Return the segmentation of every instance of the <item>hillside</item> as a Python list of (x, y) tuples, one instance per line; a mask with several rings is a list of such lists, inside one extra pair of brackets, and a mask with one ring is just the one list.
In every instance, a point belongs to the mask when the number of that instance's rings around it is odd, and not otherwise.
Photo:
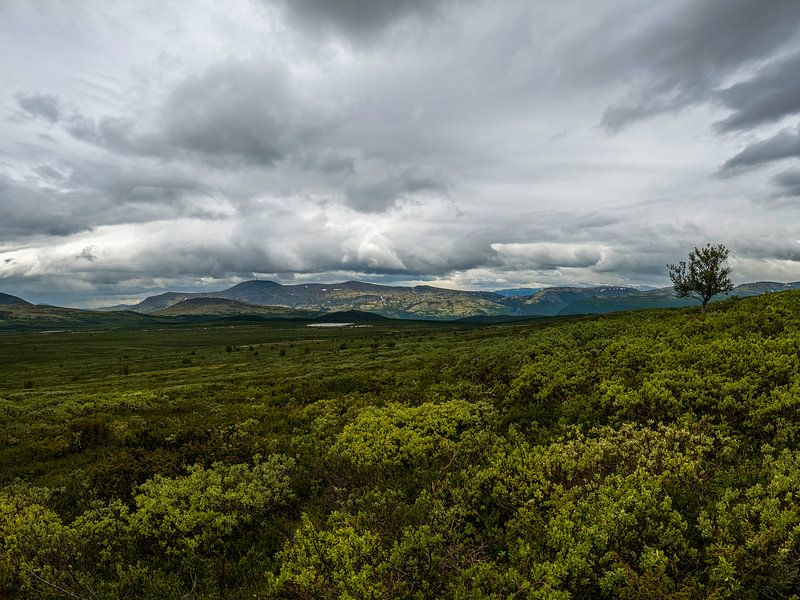
[(103, 312), (48, 306), (26, 304), (22, 305), (0, 305), (0, 331), (24, 329), (38, 330), (47, 329), (79, 329), (145, 326), (160, 322), (158, 318), (131, 311), (109, 312)]
[(0, 305), (0, 332), (27, 331), (74, 331), (94, 329), (128, 329), (179, 326), (187, 326), (194, 323), (237, 322), (261, 322), (265, 320), (297, 320), (305, 322), (318, 321), (326, 322), (391, 320), (386, 317), (363, 311), (338, 311), (325, 313), (282, 307), (252, 305), (237, 301), (217, 298), (194, 297), (151, 313), (143, 313), (129, 310), (97, 311), (36, 305)]
[(751, 295), (758, 295), (764, 293), (772, 293), (776, 292), (796, 290), (800, 289), (800, 282), (784, 283), (764, 281), (760, 282), (748, 283), (736, 286), (733, 293), (743, 297)]
[(0, 306), (29, 306), (32, 304), (19, 297), (3, 293), (0, 293)]
[(521, 296), (509, 298), (506, 303), (512, 314), (523, 316), (553, 316), (561, 314), (575, 314), (583, 311), (571, 309), (572, 305), (593, 299), (604, 300), (611, 298), (626, 298), (639, 299), (642, 293), (634, 288), (619, 286), (600, 286), (598, 287), (556, 287), (543, 289), (531, 296)]
[(46, 335), (0, 335), (0, 565), (0, 591), (9, 597), (42, 598), (56, 585), (65, 597), (121, 598), (315, 598), (320, 597), (457, 598), (789, 598), (800, 589), (800, 502), (800, 292), (790, 291), (713, 303), (702, 316), (694, 309), (660, 309), (591, 317), (543, 319), (491, 326), (374, 319), (367, 328), (310, 328), (293, 321), (151, 329), (146, 334), (126, 329)]
[(494, 293), (504, 297), (529, 297), (534, 295), (543, 288), (529, 288), (523, 287), (521, 288), (512, 288), (496, 290)]
[[(594, 314), (657, 308), (671, 308), (697, 306), (697, 301), (689, 298), (676, 298), (671, 287), (643, 290), (621, 286), (600, 286), (596, 287), (562, 287), (546, 288), (532, 295), (509, 297), (505, 302), (511, 314), (522, 316), (550, 316), (561, 315)], [(800, 289), (800, 283), (755, 282), (736, 286), (732, 292), (715, 297), (712, 301), (720, 301), (732, 297), (749, 297), (774, 292)]]
[(168, 317), (183, 316), (220, 316), (243, 315), (257, 315), (278, 318), (310, 318), (318, 316), (318, 312), (296, 310), (283, 307), (267, 306), (259, 306), (238, 301), (221, 298), (193, 297), (148, 314), (156, 316)]

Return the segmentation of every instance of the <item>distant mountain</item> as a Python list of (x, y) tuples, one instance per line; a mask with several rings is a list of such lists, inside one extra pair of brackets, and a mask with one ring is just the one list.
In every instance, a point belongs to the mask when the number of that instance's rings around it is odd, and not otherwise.
[(11, 294), (0, 293), (0, 306), (32, 306), (32, 304), (16, 296), (10, 295)]
[(673, 308), (699, 305), (696, 300), (685, 298), (677, 298), (674, 294), (673, 287), (652, 289), (644, 291), (636, 290), (632, 293), (596, 295), (575, 298), (558, 311), (557, 315), (597, 314), (649, 308)]
[[(553, 316), (600, 313), (647, 308), (664, 308), (696, 305), (695, 300), (675, 298), (672, 288), (640, 288), (610, 285), (590, 287), (565, 286), (540, 289), (518, 288), (489, 292), (454, 290), (429, 286), (386, 286), (353, 281), (331, 284), (311, 283), (285, 286), (272, 281), (252, 280), (217, 292), (195, 293), (168, 292), (147, 298), (129, 309), (143, 313), (165, 316), (188, 315), (236, 315), (277, 314), (281, 311), (305, 311), (307, 317), (316, 312), (362, 311), (393, 318), (430, 319), (460, 319), (466, 317), (510, 317)], [(716, 300), (734, 295), (742, 297), (800, 288), (800, 283), (755, 282), (737, 286), (734, 291)], [(264, 314), (255, 307), (267, 308)], [(223, 305), (222, 300), (231, 301)]]
[(529, 288), (523, 287), (521, 288), (515, 288), (496, 290), (495, 293), (501, 296), (506, 297), (533, 296), (544, 288)]
[(376, 313), (387, 317), (424, 319), (451, 318), (474, 315), (503, 314), (507, 309), (503, 297), (491, 292), (460, 291), (428, 286), (385, 286), (353, 281), (331, 284), (302, 284), (285, 286), (271, 281), (254, 280), (241, 283), (225, 290), (205, 293), (183, 293), (169, 292), (147, 298), (130, 309), (145, 313), (154, 313), (192, 298), (218, 298), (238, 301), (253, 305), (279, 307), (321, 312), (354, 310)]
[(643, 293), (634, 288), (619, 286), (599, 286), (595, 287), (560, 287), (546, 288), (529, 297), (517, 297), (509, 298), (506, 302), (514, 315), (523, 316), (554, 316), (564, 314), (582, 314), (583, 311), (573, 310), (569, 307), (577, 303), (584, 303), (591, 298), (602, 299), (628, 297), (638, 297)]
[(243, 315), (255, 315), (278, 318), (311, 318), (319, 316), (319, 312), (292, 309), (284, 307), (266, 306), (260, 306), (223, 298), (203, 297), (194, 297), (179, 302), (168, 307), (149, 313), (155, 316), (171, 317), (176, 316), (220, 316)]
[(741, 284), (734, 289), (734, 293), (743, 296), (747, 294), (758, 295), (758, 294), (794, 290), (800, 289), (800, 282), (786, 283), (772, 282), (765, 281), (759, 282)]
[[(334, 284), (302, 284), (285, 286), (275, 282), (254, 280), (245, 282), (218, 292), (196, 293), (168, 292), (147, 298), (138, 304), (91, 310), (72, 309), (32, 304), (16, 296), (0, 293), (0, 330), (26, 329), (136, 326), (161, 323), (174, 324), (193, 322), (199, 319), (246, 319), (283, 318), (315, 319), (323, 315), (323, 320), (342, 321), (387, 318), (442, 320), (462, 320), (469, 323), (495, 323), (520, 318), (580, 315), (643, 309), (697, 306), (696, 300), (676, 298), (671, 287), (643, 289), (624, 286), (562, 287), (545, 288), (524, 296), (522, 290), (534, 291), (532, 287), (500, 291), (520, 293), (504, 296), (498, 292), (461, 291), (429, 286), (386, 286), (352, 281)], [(800, 282), (785, 283), (761, 281), (738, 285), (729, 293), (715, 297), (713, 301), (800, 289)]]
[(128, 306), (128, 309), (138, 312), (149, 313), (164, 309), (194, 297), (219, 297), (205, 294), (185, 293), (169, 292), (149, 297), (137, 304)]
[(131, 310), (135, 304), (118, 304), (116, 305), (99, 307), (92, 309), (98, 312), (103, 312), (126, 311)]
[[(556, 302), (546, 294), (535, 303), (535, 309), (544, 314), (571, 315), (608, 313), (626, 310), (638, 310), (646, 308), (675, 308), (683, 306), (697, 306), (698, 302), (691, 298), (677, 298), (672, 287), (646, 289), (618, 287), (602, 287), (600, 288), (579, 288), (578, 291), (572, 290), (571, 295), (558, 292)], [(715, 296), (711, 302), (715, 302), (736, 296), (742, 298), (768, 293), (800, 289), (800, 282), (790, 283), (777, 283), (773, 281), (760, 281), (755, 283), (746, 283), (736, 286), (733, 291)], [(557, 313), (549, 313), (545, 311), (554, 309), (559, 301), (567, 300)], [(550, 292), (558, 288), (549, 288), (543, 292)]]

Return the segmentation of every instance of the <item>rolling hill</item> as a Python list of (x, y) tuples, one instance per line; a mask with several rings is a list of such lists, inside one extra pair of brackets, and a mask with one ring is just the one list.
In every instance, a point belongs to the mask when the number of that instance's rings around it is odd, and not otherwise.
[(99, 328), (114, 328), (128, 326), (138, 326), (149, 325), (164, 321), (156, 317), (132, 311), (101, 312), (70, 308), (26, 304), (22, 305), (0, 305), (0, 331), (9, 330), (76, 329)]
[(31, 306), (32, 304), (21, 298), (8, 294), (0, 293), (0, 306)]
[(519, 316), (554, 316), (564, 314), (580, 314), (587, 311), (571, 307), (585, 302), (589, 299), (630, 298), (637, 298), (643, 293), (634, 288), (619, 286), (600, 286), (596, 287), (556, 287), (544, 289), (529, 297), (512, 297), (505, 301), (512, 314)]
[(285, 307), (261, 306), (224, 298), (202, 297), (193, 297), (150, 313), (155, 316), (169, 317), (182, 316), (221, 316), (244, 315), (254, 315), (277, 318), (311, 318), (319, 316), (319, 312), (290, 309)]

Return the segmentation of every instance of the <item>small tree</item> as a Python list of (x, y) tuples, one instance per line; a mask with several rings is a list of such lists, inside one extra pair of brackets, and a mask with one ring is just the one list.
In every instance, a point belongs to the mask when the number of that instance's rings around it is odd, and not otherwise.
[(705, 310), (706, 305), (714, 295), (732, 290), (733, 286), (730, 278), (731, 268), (724, 265), (730, 251), (722, 244), (715, 245), (707, 244), (702, 248), (695, 247), (689, 254), (689, 262), (667, 265), (670, 278), (673, 284), (677, 297), (690, 297), (700, 300), (702, 304), (701, 311)]

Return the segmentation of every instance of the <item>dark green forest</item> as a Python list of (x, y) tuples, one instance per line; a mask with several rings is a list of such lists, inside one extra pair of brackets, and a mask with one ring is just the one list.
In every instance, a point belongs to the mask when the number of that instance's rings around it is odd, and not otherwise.
[(320, 598), (742, 599), (799, 597), (800, 581), (800, 292), (788, 292), (711, 304), (704, 314), (695, 309), (655, 310), (489, 326), (391, 321), (344, 329), (309, 328), (298, 322), (246, 322), (50, 333), (3, 333), (0, 343), (0, 597), (113, 599)]

